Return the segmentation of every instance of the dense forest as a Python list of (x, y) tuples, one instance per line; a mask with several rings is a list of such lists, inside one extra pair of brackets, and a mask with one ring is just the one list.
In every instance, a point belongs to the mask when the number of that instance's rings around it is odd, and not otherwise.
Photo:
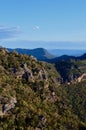
[[(86, 63), (86, 61), (75, 60), (71, 61), (61, 61), (54, 64), (52, 64), (45, 62), (38, 61), (35, 57), (22, 54), (18, 54), (17, 52), (8, 52), (5, 48), (1, 48), (0, 51), (0, 130), (86, 130), (86, 81), (85, 79), (80, 82), (75, 82), (74, 77), (75, 78), (77, 78), (83, 74), (85, 69)], [(62, 80), (63, 78), (63, 82), (61, 82)], [(74, 79), (72, 76), (73, 75)]]

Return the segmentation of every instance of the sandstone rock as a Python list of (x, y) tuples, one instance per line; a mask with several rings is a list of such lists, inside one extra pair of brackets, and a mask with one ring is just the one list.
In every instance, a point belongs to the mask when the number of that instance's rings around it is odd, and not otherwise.
[(10, 97), (10, 100), (8, 97), (8, 100), (3, 104), (1, 104), (1, 106), (2, 110), (1, 111), (0, 109), (1, 113), (5, 114), (9, 112), (7, 111), (12, 111), (10, 110), (14, 108), (16, 103), (17, 103), (17, 101), (15, 97)]

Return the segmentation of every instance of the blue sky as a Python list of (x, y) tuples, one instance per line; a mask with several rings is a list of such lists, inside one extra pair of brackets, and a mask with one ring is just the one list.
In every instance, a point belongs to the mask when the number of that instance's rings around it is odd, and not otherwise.
[(0, 45), (7, 47), (16, 48), (16, 47), (27, 48), (34, 48), (39, 47), (50, 48), (60, 48), (72, 49), (70, 48), (77, 49), (86, 49), (86, 0), (0, 0)]

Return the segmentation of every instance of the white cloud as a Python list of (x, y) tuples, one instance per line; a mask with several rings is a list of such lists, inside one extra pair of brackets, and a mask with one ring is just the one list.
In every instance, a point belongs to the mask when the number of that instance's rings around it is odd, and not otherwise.
[(36, 24), (33, 28), (33, 30), (39, 30), (41, 28), (37, 25)]
[(19, 35), (21, 31), (20, 30), (20, 26), (13, 27), (3, 26), (5, 25), (0, 25), (0, 39), (6, 39), (14, 37), (18, 35), (18, 33)]

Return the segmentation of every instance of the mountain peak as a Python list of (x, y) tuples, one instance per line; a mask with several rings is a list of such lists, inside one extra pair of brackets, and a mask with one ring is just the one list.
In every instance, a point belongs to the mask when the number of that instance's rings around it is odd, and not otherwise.
[(43, 48), (29, 49), (23, 49), (17, 48), (15, 49), (8, 49), (9, 52), (10, 50), (10, 52), (15, 50), (16, 51), (21, 54), (33, 55), (35, 57), (39, 60), (48, 60), (56, 57), (54, 56), (47, 51), (47, 50)]

